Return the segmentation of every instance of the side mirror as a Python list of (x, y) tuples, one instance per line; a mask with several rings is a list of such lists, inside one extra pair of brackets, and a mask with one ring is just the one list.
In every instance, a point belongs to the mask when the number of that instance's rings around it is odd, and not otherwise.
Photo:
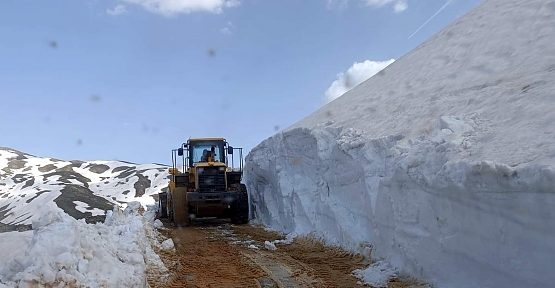
[(178, 156), (183, 156), (183, 148), (178, 148)]
[(229, 154), (233, 154), (233, 149), (234, 151), (233, 147), (229, 146), (227, 150), (228, 150), (227, 153)]

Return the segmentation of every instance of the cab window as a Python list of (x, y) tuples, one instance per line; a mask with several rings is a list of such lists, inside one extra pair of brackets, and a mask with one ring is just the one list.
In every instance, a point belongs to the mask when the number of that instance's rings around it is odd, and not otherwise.
[(205, 162), (208, 160), (207, 158), (210, 154), (212, 147), (214, 147), (214, 157), (213, 161), (225, 162), (222, 151), (223, 151), (223, 143), (215, 142), (201, 142), (197, 143), (191, 144), (192, 148), (191, 153), (193, 164), (200, 162)]

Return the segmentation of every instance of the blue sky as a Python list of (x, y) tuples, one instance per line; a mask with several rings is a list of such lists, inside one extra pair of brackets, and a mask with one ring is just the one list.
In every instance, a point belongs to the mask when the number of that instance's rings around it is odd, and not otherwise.
[(171, 163), (170, 150), (191, 137), (215, 136), (227, 138), (232, 145), (245, 148), (245, 154), (264, 139), (302, 119), (325, 104), (327, 91), (340, 74), (359, 73), (358, 78), (367, 76), (374, 62), (399, 58), (481, 2), (477, 0), (454, 0), (412, 37), (407, 39), (448, 1), (442, 0), (306, 0), (265, 0), (71, 0), (49, 1), (7, 0), (0, 3), (0, 144), (38, 156), (87, 160), (123, 160), (141, 163)]

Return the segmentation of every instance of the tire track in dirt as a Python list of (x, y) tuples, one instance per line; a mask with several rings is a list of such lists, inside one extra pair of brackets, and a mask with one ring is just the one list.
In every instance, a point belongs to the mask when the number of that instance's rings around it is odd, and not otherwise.
[[(370, 259), (360, 254), (353, 254), (339, 248), (326, 246), (320, 241), (311, 237), (298, 237), (288, 244), (275, 244), (277, 249), (273, 251), (261, 250), (258, 254), (273, 263), (280, 263), (281, 266), (290, 268), (291, 274), (299, 284), (298, 287), (314, 287), (318, 288), (339, 287), (372, 287), (368, 285), (359, 284), (359, 280), (352, 274), (354, 270), (367, 268), (371, 263)], [(242, 226), (229, 226), (233, 236), (244, 241), (250, 241), (264, 247), (264, 241), (284, 240), (283, 236), (275, 232), (267, 231), (264, 228), (248, 225)], [(429, 285), (410, 280), (403, 280), (396, 278), (391, 278), (387, 284), (387, 288), (425, 288)], [(242, 251), (249, 250), (243, 248)]]
[[(353, 270), (368, 267), (368, 261), (361, 255), (352, 254), (337, 248), (327, 247), (317, 240), (306, 237), (300, 237), (288, 244), (276, 244), (277, 250), (263, 252), (272, 255), (265, 257), (273, 259), (276, 262), (280, 262), (284, 265), (290, 267), (294, 276), (310, 287), (315, 287), (319, 288), (328, 287), (362, 287), (362, 285), (358, 284), (359, 280), (351, 274)], [(265, 241), (282, 240), (284, 237), (274, 232), (270, 232), (258, 227), (248, 226), (235, 226), (231, 228), (236, 234), (255, 241), (263, 246)]]
[(252, 264), (240, 254), (236, 247), (218, 239), (215, 239), (202, 230), (195, 227), (182, 228), (172, 229), (167, 232), (168, 236), (172, 238), (174, 242), (176, 250), (175, 252), (168, 252), (160, 251), (159, 254), (167, 267), (171, 273), (167, 280), (162, 283), (156, 283), (152, 280), (148, 281), (151, 287), (262, 287), (258, 278), (264, 278), (265, 274), (263, 270)]
[[(273, 288), (297, 288), (314, 287), (318, 288), (337, 287), (364, 287), (352, 273), (355, 269), (365, 269), (370, 263), (364, 256), (352, 254), (338, 248), (327, 247), (319, 241), (309, 237), (298, 237), (288, 244), (276, 243), (277, 250), (268, 250), (264, 248), (264, 241), (284, 240), (284, 237), (274, 232), (267, 231), (262, 228), (249, 225), (232, 225), (219, 220), (212, 222), (202, 222), (186, 228), (175, 228), (170, 222), (164, 222), (165, 227), (171, 228), (159, 230), (162, 235), (174, 240), (176, 251), (166, 250), (157, 251), (170, 273), (165, 279), (158, 279), (154, 276), (147, 279), (151, 288), (166, 287), (250, 287)], [(392, 278), (388, 284), (388, 288), (407, 288), (426, 287)]]

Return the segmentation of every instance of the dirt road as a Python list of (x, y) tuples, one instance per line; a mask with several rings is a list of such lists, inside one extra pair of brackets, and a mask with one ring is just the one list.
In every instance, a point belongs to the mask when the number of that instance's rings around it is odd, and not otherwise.
[[(164, 225), (170, 229), (159, 231), (174, 240), (176, 251), (163, 250), (157, 251), (167, 268), (171, 271), (167, 279), (149, 278), (149, 287), (281, 287), (363, 287), (351, 273), (356, 269), (367, 267), (368, 261), (359, 255), (352, 255), (342, 250), (326, 247), (317, 241), (306, 238), (297, 239), (288, 244), (277, 242), (275, 250), (265, 248), (265, 241), (283, 240), (284, 238), (279, 235), (260, 228), (247, 225), (236, 226), (220, 220), (210, 220), (185, 228), (174, 228), (171, 223), (165, 221)], [(409, 287), (401, 283), (391, 282), (389, 287)]]

